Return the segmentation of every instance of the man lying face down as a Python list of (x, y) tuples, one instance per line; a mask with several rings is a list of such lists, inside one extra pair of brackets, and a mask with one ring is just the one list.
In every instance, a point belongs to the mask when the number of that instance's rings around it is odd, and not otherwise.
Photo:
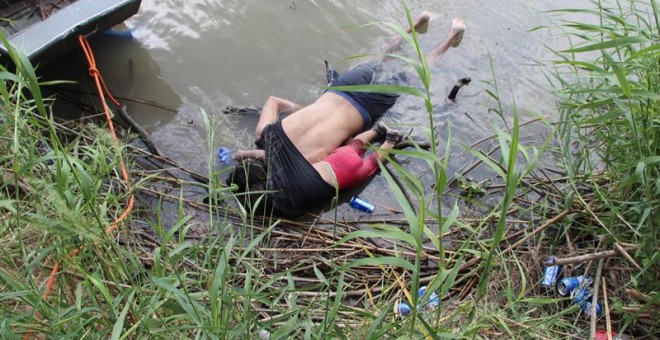
[[(398, 95), (381, 93), (338, 91), (331, 88), (310, 105), (302, 107), (290, 101), (272, 96), (268, 98), (263, 107), (255, 131), (256, 150), (239, 150), (233, 155), (234, 159), (241, 162), (228, 177), (227, 184), (237, 184), (239, 197), (254, 206), (260, 196), (266, 194), (261, 202), (266, 214), (272, 209), (278, 215), (285, 217), (296, 217), (311, 209), (328, 203), (339, 191), (359, 184), (379, 171), (378, 161), (383, 159), (382, 152), (376, 152), (367, 159), (362, 159), (365, 143), (388, 133), (387, 128), (380, 124), (373, 124), (397, 102)], [(358, 65), (336, 79), (332, 86), (345, 86), (379, 84), (397, 84), (403, 79), (398, 72), (392, 72), (388, 65), (389, 57), (379, 61), (373, 61)], [(447, 50), (460, 44), (465, 28), (464, 21), (457, 18), (452, 21), (452, 27), (445, 41), (427, 55), (429, 61), (435, 60)], [(428, 26), (429, 15), (425, 13), (415, 23), (415, 32), (424, 33)], [(391, 130), (382, 148), (388, 149), (400, 139), (401, 135)], [(391, 53), (398, 49), (402, 40), (400, 36), (392, 42), (386, 52)], [(286, 118), (279, 120), (279, 113), (291, 113)], [(347, 142), (350, 148), (339, 148)], [(363, 130), (359, 137), (351, 138)], [(365, 130), (373, 125), (372, 130)]]

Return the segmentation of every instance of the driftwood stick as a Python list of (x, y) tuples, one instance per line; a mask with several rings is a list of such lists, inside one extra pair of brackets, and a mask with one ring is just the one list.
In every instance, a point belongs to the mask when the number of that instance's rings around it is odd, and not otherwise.
[[(113, 96), (118, 100), (123, 102), (127, 101), (149, 106), (156, 108), (165, 110), (170, 112), (177, 113), (178, 109), (173, 107), (169, 107), (165, 105), (158, 103), (154, 101), (145, 100), (134, 98), (118, 96)], [(60, 96), (65, 92), (80, 94), (85, 94), (87, 95), (99, 97), (98, 92), (87, 90), (80, 90), (69, 88), (59, 87), (50, 87), (58, 92)], [(87, 105), (79, 101), (80, 100), (69, 99), (70, 102), (77, 101), (79, 105), (84, 105), (87, 107), (89, 106)], [(93, 111), (93, 109), (89, 109), (88, 111)], [(67, 96), (70, 98), (72, 96)]]
[(431, 146), (429, 142), (427, 141), (414, 141), (406, 140), (399, 143), (394, 146), (394, 149), (403, 149), (409, 147), (414, 147), (416, 143), (416, 145), (420, 148), (425, 150), (429, 150)]
[(650, 301), (651, 300), (651, 296), (642, 293), (636, 290), (629, 288), (627, 288), (623, 291), (627, 294), (632, 298), (645, 303)]
[(556, 265), (560, 265), (573, 264), (602, 259), (618, 255), (618, 250), (609, 250), (593, 253), (564, 258), (550, 258), (554, 260), (548, 261), (544, 261), (544, 265), (549, 265), (547, 266)]
[(141, 154), (145, 157), (152, 158), (162, 162), (170, 165), (174, 168), (188, 174), (199, 183), (207, 184), (210, 180), (208, 178), (198, 173), (184, 167), (171, 159), (167, 157), (157, 155), (149, 153), (148, 151), (138, 147), (129, 145), (129, 149), (130, 148)]
[(590, 314), (591, 322), (591, 326), (590, 339), (595, 339), (597, 314), (596, 311), (597, 310), (598, 298), (599, 289), (604, 261), (604, 258), (601, 258), (598, 263), (596, 275), (594, 283), (594, 287), (593, 291), (591, 309), (590, 311), (585, 311)]
[(30, 192), (30, 187), (24, 179), (19, 176), (17, 177), (13, 171), (9, 170), (5, 172), (0, 176), (0, 184), (5, 185), (11, 189), (9, 190), (16, 190), (15, 185), (17, 182), (18, 187), (22, 192), (26, 193)]
[(560, 220), (571, 212), (570, 210), (566, 210), (561, 213), (547, 221), (531, 233), (517, 242), (510, 246), (500, 253), (500, 256), (505, 254), (514, 249), (525, 242), (532, 237), (544, 230), (551, 225)]
[[(547, 266), (558, 265), (562, 265), (580, 263), (602, 259), (603, 259), (621, 254), (627, 254), (624, 248), (619, 245), (616, 249), (575, 256), (571, 257), (562, 258), (550, 257), (549, 261), (544, 260), (543, 264)], [(621, 250), (618, 250), (620, 246)]]
[(609, 340), (612, 340), (612, 330), (610, 313), (609, 308), (608, 297), (607, 290), (606, 279), (603, 275), (602, 279), (603, 299), (603, 307), (606, 319), (607, 335)]
[(118, 110), (123, 119), (129, 123), (133, 129), (137, 131), (145, 143), (152, 153), (158, 156), (162, 156), (161, 155), (155, 145), (150, 138), (148, 133), (131, 117), (128, 114), (123, 107)]
[(406, 187), (401, 181), (398, 177), (395, 171), (393, 171), (387, 166), (390, 164), (385, 164), (384, 169), (389, 172), (390, 175), (401, 189), (401, 191), (415, 213), (417, 213), (416, 205), (415, 202), (410, 196), (406, 189)]
[(636, 262), (628, 253), (619, 243), (615, 243), (615, 246), (620, 253), (632, 264), (639, 270), (643, 270), (642, 269)]

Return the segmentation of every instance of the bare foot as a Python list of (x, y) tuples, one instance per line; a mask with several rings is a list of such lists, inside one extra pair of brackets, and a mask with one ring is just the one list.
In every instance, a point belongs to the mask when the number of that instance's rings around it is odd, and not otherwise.
[(452, 41), (451, 46), (453, 47), (457, 47), (459, 46), (461, 42), (466, 28), (466, 24), (464, 20), (460, 18), (454, 18), (452, 21), (452, 26), (450, 30), (449, 37), (450, 35)]
[[(420, 34), (423, 34), (427, 32), (430, 18), (430, 12), (428, 12), (424, 11), (417, 19), (414, 24), (415, 31)], [(409, 29), (407, 33), (411, 33)]]
[(461, 42), (466, 28), (466, 24), (464, 20), (459, 18), (454, 18), (452, 21), (452, 26), (447, 36), (443, 42), (436, 48), (427, 55), (429, 61), (435, 60), (445, 53), (449, 48), (454, 47), (458, 47)]
[[(415, 32), (419, 34), (427, 33), (428, 28), (428, 24), (431, 17), (430, 12), (425, 11), (414, 21), (413, 28), (409, 28), (405, 31), (408, 33), (412, 33), (414, 27)], [(400, 45), (403, 40), (403, 37), (396, 37), (388, 46), (385, 50), (385, 53), (393, 53), (399, 49)]]

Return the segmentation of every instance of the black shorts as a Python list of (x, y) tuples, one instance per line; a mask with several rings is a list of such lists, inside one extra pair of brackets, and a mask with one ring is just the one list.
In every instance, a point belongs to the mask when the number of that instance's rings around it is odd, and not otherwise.
[(259, 142), (263, 145), (266, 152), (266, 160), (268, 171), (267, 190), (272, 191), (268, 196), (269, 202), (273, 207), (278, 215), (286, 217), (296, 217), (301, 215), (308, 209), (320, 206), (328, 202), (336, 193), (336, 189), (322, 179), (318, 172), (305, 158), (293, 144), (283, 130), (281, 120), (266, 126), (262, 132)]
[[(375, 84), (394, 85), (399, 84), (406, 81), (405, 73), (388, 71), (381, 62), (369, 62), (358, 65), (340, 76), (330, 86), (346, 86)], [(355, 108), (359, 111), (364, 121), (365, 127), (373, 123), (395, 104), (399, 96), (398, 94), (363, 92), (339, 91), (331, 88), (327, 91), (340, 95), (352, 103)]]

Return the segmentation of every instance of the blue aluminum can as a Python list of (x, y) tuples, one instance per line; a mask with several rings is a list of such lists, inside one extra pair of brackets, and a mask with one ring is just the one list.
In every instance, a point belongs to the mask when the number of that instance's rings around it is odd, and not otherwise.
[(231, 152), (229, 148), (224, 147), (220, 147), (218, 151), (218, 156), (221, 162), (229, 164), (231, 160), (230, 156)]
[(588, 275), (583, 275), (575, 277), (568, 277), (561, 280), (557, 286), (557, 290), (559, 294), (563, 296), (567, 296), (573, 292), (577, 287), (590, 285), (592, 281), (591, 277)]
[(398, 316), (402, 318), (406, 317), (412, 313), (411, 307), (406, 303), (399, 300), (395, 303), (394, 308), (394, 313)]
[[(591, 298), (586, 302), (584, 304), (580, 306), (582, 310), (585, 315), (590, 317), (592, 312), (592, 305)], [(602, 305), (599, 301), (598, 303), (597, 301), (595, 313), (596, 311), (596, 316), (600, 316), (602, 312)]]
[[(571, 294), (573, 302), (578, 305), (585, 315), (591, 316), (592, 310), (592, 301), (593, 295), (591, 289), (583, 286), (576, 290)], [(602, 305), (598, 302), (596, 306), (596, 315), (600, 315), (602, 312)]]
[[(555, 265), (551, 266), (544, 266), (544, 273), (543, 278), (540, 284), (544, 287), (550, 288), (554, 287), (563, 269), (561, 265)], [(553, 257), (549, 256), (546, 258), (546, 262), (553, 263), (552, 258)]]
[[(428, 303), (424, 306), (426, 306), (431, 309), (434, 309), (438, 307), (440, 301), (438, 296), (434, 291), (429, 297)], [(425, 293), (427, 289), (427, 287), (425, 286), (421, 286), (418, 292), (418, 297), (421, 298)]]
[(350, 201), (349, 205), (356, 209), (367, 213), (371, 213), (375, 210), (375, 206), (363, 200), (357, 196), (353, 196)]

